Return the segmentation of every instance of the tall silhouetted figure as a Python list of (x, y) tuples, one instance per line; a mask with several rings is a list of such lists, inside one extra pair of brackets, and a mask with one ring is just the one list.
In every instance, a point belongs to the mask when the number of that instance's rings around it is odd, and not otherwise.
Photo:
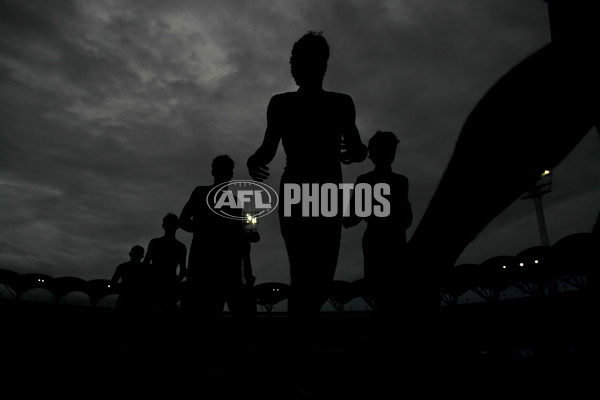
[(179, 219), (175, 214), (169, 213), (163, 218), (162, 227), (164, 230), (164, 236), (152, 239), (149, 244), (147, 253), (144, 259), (144, 263), (152, 273), (152, 288), (154, 292), (155, 307), (158, 312), (168, 312), (176, 309), (180, 294), (180, 282), (186, 276), (187, 247), (176, 238), (176, 232), (179, 227)]
[[(217, 185), (230, 181), (233, 176), (234, 162), (228, 155), (220, 155), (213, 160), (212, 167), (213, 185), (196, 187), (182, 210), (180, 217), (180, 225), (183, 230), (193, 233), (193, 237), (190, 251), (185, 299), (185, 309), (192, 313), (200, 313), (209, 318), (217, 318), (221, 316), (226, 302), (233, 315), (243, 315), (248, 306), (245, 300), (244, 282), (255, 282), (249, 262), (250, 241), (241, 220), (225, 218), (213, 212), (206, 201), (214, 202), (214, 196), (207, 200), (208, 193)], [(234, 215), (242, 210), (234, 210), (224, 205), (220, 210), (227, 210), (227, 215)], [(226, 186), (220, 190), (227, 190)]]
[[(355, 124), (355, 108), (352, 98), (348, 95), (325, 91), (322, 85), (329, 57), (329, 46), (325, 38), (319, 33), (309, 32), (303, 36), (293, 45), (290, 61), (292, 76), (299, 87), (298, 91), (278, 94), (271, 98), (267, 111), (267, 126), (262, 145), (248, 160), (247, 165), (252, 178), (260, 182), (269, 176), (267, 165), (273, 160), (281, 140), (286, 156), (286, 163), (280, 183), (280, 201), (286, 202), (283, 189), (286, 184), (307, 184), (342, 183), (341, 163), (347, 164), (364, 161), (367, 152)], [(335, 217), (302, 217), (302, 204), (292, 206), (291, 216), (284, 216), (284, 205), (279, 205), (280, 229), (285, 242), (290, 264), (291, 291), (287, 307), (291, 316), (309, 316), (319, 312), (326, 299), (336, 269), (341, 233), (342, 211)]]
[[(389, 216), (383, 217), (373, 214), (365, 218), (357, 216), (355, 210), (355, 196), (351, 200), (349, 216), (344, 218), (343, 225), (347, 228), (357, 225), (364, 219), (367, 225), (362, 242), (364, 265), (364, 277), (367, 290), (374, 300), (376, 312), (381, 315), (389, 315), (397, 311), (399, 307), (407, 306), (409, 299), (403, 298), (403, 292), (400, 288), (411, 283), (403, 281), (402, 275), (407, 267), (406, 262), (406, 230), (411, 226), (413, 217), (411, 205), (408, 198), (409, 182), (406, 176), (393, 172), (392, 167), (399, 141), (394, 133), (385, 131), (377, 131), (369, 141), (368, 146), (369, 157), (375, 165), (373, 170), (358, 177), (355, 186), (365, 183), (373, 187), (377, 184), (383, 183), (389, 185), (389, 194), (383, 194), (389, 203)], [(374, 207), (378, 205), (377, 199), (372, 199)]]
[(111, 286), (116, 288), (119, 284), (119, 295), (116, 305), (116, 310), (128, 313), (140, 313), (149, 309), (150, 303), (150, 295), (148, 275), (146, 267), (142, 262), (144, 255), (144, 247), (136, 245), (131, 248), (129, 254), (130, 260), (118, 265), (111, 279)]
[(544, 170), (551, 170), (563, 160), (600, 119), (600, 3), (596, 0), (548, 0), (552, 42), (528, 57), (496, 82), (478, 103), (465, 122), (448, 165), (422, 219), (409, 243), (418, 282), (424, 282), (423, 293), (430, 302), (438, 303), (439, 281), (453, 265), (465, 248), (483, 228), (539, 179)]

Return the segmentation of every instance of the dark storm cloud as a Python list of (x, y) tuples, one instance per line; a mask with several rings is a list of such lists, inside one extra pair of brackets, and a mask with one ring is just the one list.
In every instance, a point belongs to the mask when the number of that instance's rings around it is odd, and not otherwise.
[[(265, 104), (258, 105), (251, 95), (265, 80), (261, 69), (243, 46), (231, 47), (233, 61), (228, 61), (224, 45), (248, 33), (220, 25), (225, 21), (242, 23), (235, 16), (240, 10), (194, 4), (188, 10), (183, 3), (164, 10), (163, 2), (123, 4), (61, 2), (60, 8), (33, 2), (4, 3), (2, 53), (2, 175), (4, 209), (23, 211), (19, 226), (7, 235), (7, 240), (28, 244), (24, 247), (12, 246), (3, 255), (5, 262), (23, 269), (37, 270), (54, 260), (66, 274), (106, 274), (133, 243), (146, 244), (151, 236), (160, 234), (160, 219), (168, 211), (178, 212), (194, 186), (199, 183), (208, 183), (210, 160), (219, 153), (236, 151), (246, 128), (259, 125), (253, 117)], [(260, 48), (260, 40), (251, 41), (255, 48)], [(227, 79), (228, 73), (240, 77)], [(215, 29), (223, 29), (223, 36)]]
[[(217, 154), (228, 153), (236, 160), (236, 178), (248, 178), (244, 160), (259, 146), (266, 124), (266, 107), (272, 94), (295, 89), (288, 63), (292, 43), (308, 30), (323, 31), (332, 48), (325, 89), (349, 93), (357, 106), (357, 124), (364, 142), (378, 129), (394, 130), (402, 140), (394, 168), (409, 178), (416, 225), (440, 177), (465, 118), (481, 96), (507, 70), (550, 40), (544, 1), (461, 0), (449, 2), (423, 1), (188, 1), (2, 2), (0, 8), (0, 205), (1, 209), (0, 266), (17, 270), (90, 277), (108, 277), (134, 244), (146, 245), (151, 238), (162, 234), (160, 223), (166, 212), (179, 212), (195, 185), (211, 183), (210, 162)], [(597, 139), (592, 137), (555, 172), (555, 191), (546, 200), (551, 238), (584, 228), (599, 198), (596, 186)], [(534, 206), (523, 201), (513, 206), (479, 237), (464, 257), (479, 263), (483, 258), (537, 243)], [(287, 261), (276, 218), (264, 218), (260, 224), (262, 241), (252, 249), (258, 281), (288, 281)], [(343, 280), (362, 277), (361, 227), (344, 232), (338, 277)], [(350, 182), (373, 165), (369, 161), (344, 169), (345, 180)], [(280, 148), (268, 184), (277, 187), (284, 159)], [(181, 232), (178, 236), (188, 244), (191, 236)]]

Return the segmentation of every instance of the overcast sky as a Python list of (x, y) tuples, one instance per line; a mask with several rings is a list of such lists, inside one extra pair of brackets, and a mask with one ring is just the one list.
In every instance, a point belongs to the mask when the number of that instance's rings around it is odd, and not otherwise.
[[(0, 1), (0, 268), (58, 276), (71, 275), (86, 279), (109, 278), (135, 243), (146, 247), (151, 238), (162, 235), (161, 220), (167, 212), (179, 213), (195, 186), (211, 184), (210, 163), (219, 154), (229, 154), (236, 163), (235, 179), (250, 179), (244, 163), (261, 142), (266, 125), (266, 108), (271, 95), (296, 89), (287, 64), (293, 43), (308, 30), (322, 31), (332, 47), (324, 88), (352, 95), (357, 109), (357, 125), (364, 143), (377, 129), (392, 130), (401, 140), (393, 170), (408, 176), (415, 221), (408, 237), (416, 227), (441, 176), (463, 122), (482, 95), (501, 75), (550, 40), (546, 5), (542, 0), (236, 1)], [(552, 243), (569, 234), (591, 230), (600, 205), (599, 137), (594, 130), (553, 173), (553, 191), (543, 198), (550, 239)], [(513, 255), (540, 242), (532, 200), (518, 200), (482, 232), (457, 261), (478, 263), (500, 254)], [(289, 282), (288, 264), (275, 213), (260, 220), (261, 242), (254, 246), (252, 255), (257, 282)], [(344, 232), (336, 278), (351, 281), (362, 277), (361, 225)], [(277, 188), (285, 156), (281, 147), (266, 183)], [(343, 169), (346, 183), (373, 167), (369, 160)], [(192, 235), (181, 231), (177, 235), (189, 247)]]

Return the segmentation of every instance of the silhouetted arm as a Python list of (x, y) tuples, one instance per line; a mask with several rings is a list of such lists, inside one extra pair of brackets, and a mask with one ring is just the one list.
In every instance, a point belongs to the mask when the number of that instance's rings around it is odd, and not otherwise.
[(342, 129), (343, 139), (342, 139), (340, 159), (343, 164), (350, 164), (356, 162), (361, 162), (366, 158), (368, 153), (367, 148), (362, 142), (357, 128), (355, 123), (356, 115), (355, 107), (352, 98), (349, 96), (344, 96), (345, 100), (344, 109), (344, 116)]
[(267, 126), (263, 142), (259, 148), (247, 161), (247, 165), (250, 176), (255, 180), (260, 182), (267, 178), (269, 175), (267, 164), (269, 164), (275, 156), (281, 139), (281, 133), (277, 122), (277, 118), (279, 114), (277, 96), (273, 96), (270, 100), (267, 111)]
[(122, 277), (122, 268), (120, 264), (116, 269), (111, 279), (110, 284), (112, 285), (116, 285)]
[[(348, 207), (348, 216), (343, 217), (342, 223), (345, 228), (349, 228), (357, 225), (364, 219), (356, 215), (355, 208), (355, 191), (353, 191)], [(365, 181), (360, 175), (356, 181), (355, 186)]]
[(151, 264), (154, 254), (154, 239), (149, 242), (147, 251), (143, 261), (143, 265), (144, 264), (148, 265)]
[(249, 286), (253, 286), (255, 282), (256, 278), (253, 276), (253, 272), (251, 263), (250, 252), (250, 244), (248, 244), (248, 251), (244, 253), (243, 258), (243, 271), (244, 279), (247, 285)]
[(186, 274), (187, 270), (186, 262), (187, 256), (187, 248), (183, 245), (182, 249), (179, 254), (179, 258), (178, 262), (179, 268), (178, 280), (180, 281), (183, 280)]
[(180, 214), (179, 219), (179, 227), (186, 232), (193, 233), (194, 229), (193, 219), (194, 209), (194, 204), (196, 204), (197, 190), (195, 189), (190, 197), (188, 201), (184, 206)]
[(240, 250), (242, 257), (242, 272), (243, 278), (246, 283), (246, 285), (251, 286), (254, 284), (255, 280), (252, 269), (250, 253), (251, 253), (251, 239), (258, 241), (259, 240), (259, 236), (257, 232), (246, 232), (243, 224), (238, 224), (239, 230), (239, 240), (238, 245), (240, 246)]

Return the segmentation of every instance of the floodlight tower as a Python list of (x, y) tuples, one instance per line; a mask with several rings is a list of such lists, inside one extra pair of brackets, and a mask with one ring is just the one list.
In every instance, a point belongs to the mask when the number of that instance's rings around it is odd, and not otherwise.
[(550, 244), (546, 226), (542, 203), (541, 199), (543, 195), (548, 193), (551, 191), (552, 177), (551, 171), (545, 170), (535, 184), (522, 199), (533, 199), (534, 203), (539, 227), (539, 231), (542, 245), (547, 246)]

